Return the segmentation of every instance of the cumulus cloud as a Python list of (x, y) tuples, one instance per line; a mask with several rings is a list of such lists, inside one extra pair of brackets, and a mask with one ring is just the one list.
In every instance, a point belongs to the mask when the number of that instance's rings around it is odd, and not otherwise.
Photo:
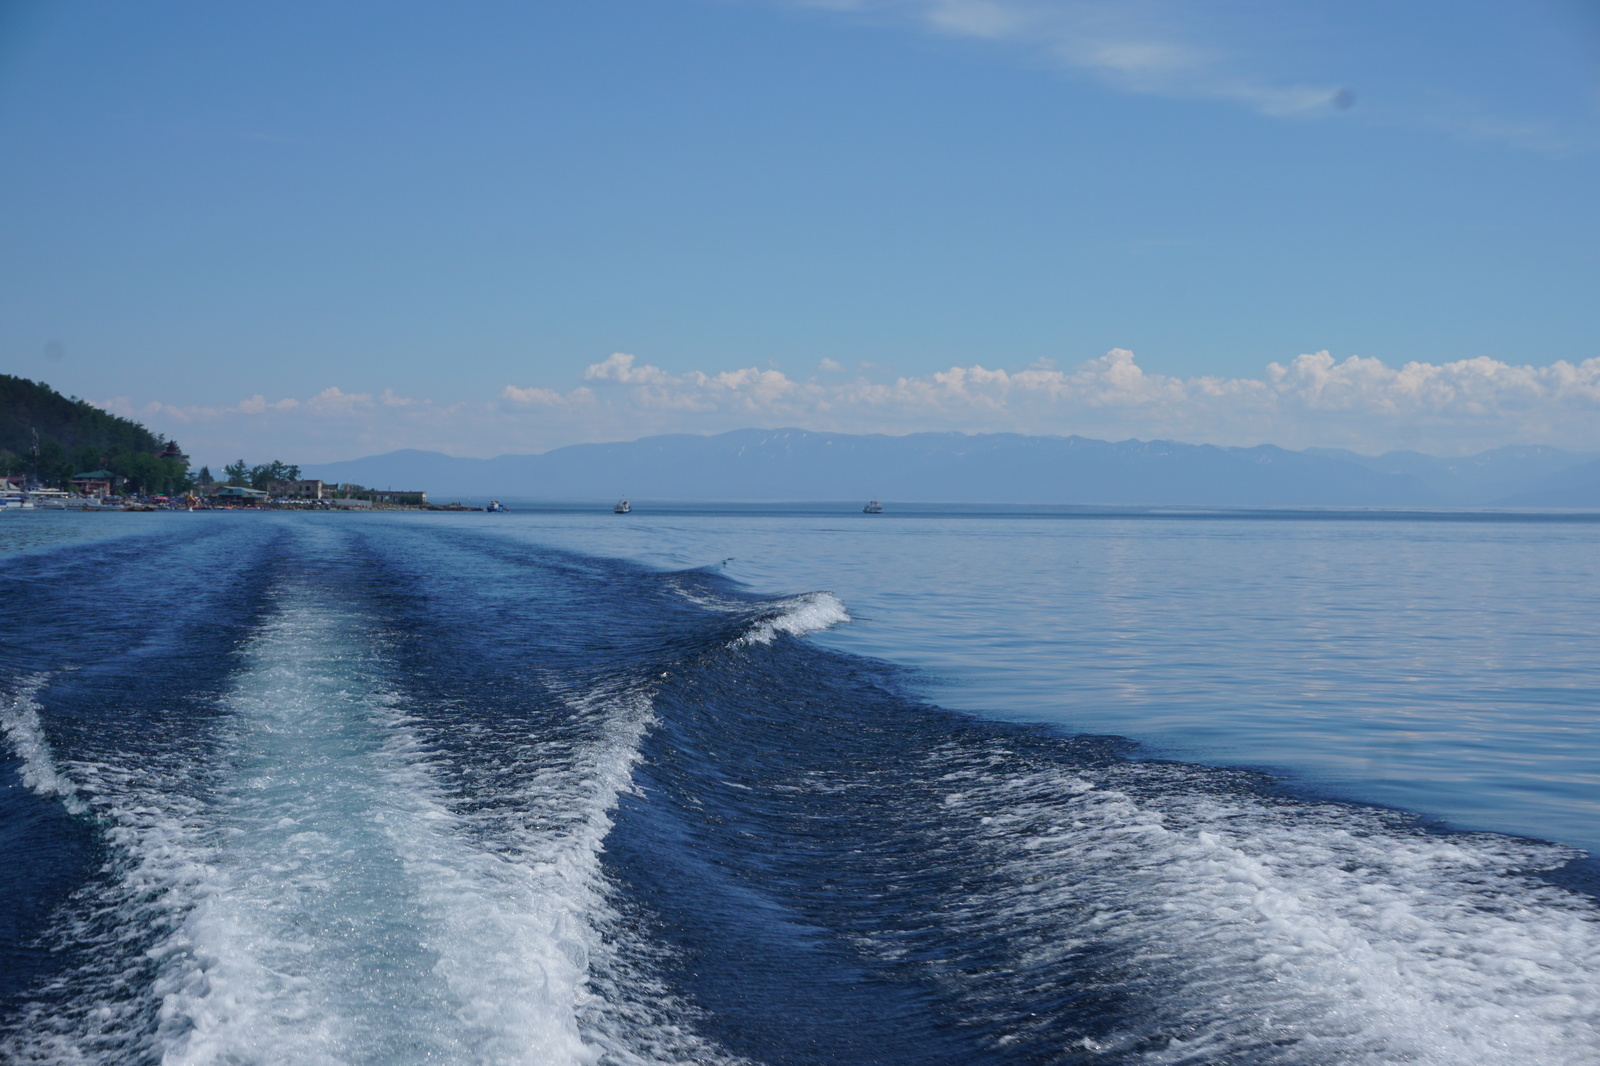
[(508, 384), (502, 391), (501, 398), (515, 404), (543, 406), (557, 408), (592, 403), (594, 396), (593, 391), (586, 387), (579, 387), (564, 394), (549, 388), (537, 387), (521, 388)]
[(1118, 349), (1066, 371), (1045, 363), (1016, 369), (960, 365), (922, 376), (791, 379), (779, 370), (758, 368), (673, 374), (621, 352), (588, 367), (582, 377), (598, 386), (585, 402), (641, 432), (714, 431), (750, 425), (793, 425), (847, 432), (941, 429), (1174, 437), (1198, 442), (1301, 445), (1336, 444), (1372, 450), (1418, 446), (1451, 453), (1525, 440), (1591, 449), (1600, 445), (1600, 359), (1520, 367), (1483, 357), (1437, 364), (1411, 362), (1397, 368), (1357, 355), (1338, 360), (1325, 350), (1269, 365), (1260, 377), (1172, 376), (1145, 372), (1130, 351)]
[(657, 367), (647, 365), (636, 368), (636, 356), (624, 353), (614, 353), (602, 362), (590, 365), (583, 375), (586, 380), (607, 381), (637, 385), (654, 385), (664, 383), (668, 376)]
[(308, 409), (319, 414), (330, 414), (347, 413), (357, 410), (369, 408), (373, 405), (373, 397), (366, 393), (346, 393), (334, 385), (315, 395), (306, 404)]
[(641, 408), (691, 412), (707, 412), (727, 407), (754, 413), (783, 407), (791, 401), (803, 402), (804, 389), (777, 370), (746, 368), (712, 374), (696, 371), (675, 377), (653, 365), (637, 363), (635, 355), (615, 353), (603, 361), (589, 366), (584, 373), (584, 380), (632, 386), (631, 401)]
[(1458, 455), (1515, 442), (1600, 451), (1600, 358), (1538, 366), (1512, 364), (1485, 357), (1391, 366), (1377, 359), (1317, 352), (1267, 366), (1258, 377), (1176, 376), (1147, 372), (1129, 350), (1117, 349), (1067, 369), (1045, 362), (1019, 367), (956, 365), (929, 374), (890, 376), (865, 363), (853, 372), (827, 361), (818, 375), (795, 379), (770, 366), (675, 373), (622, 352), (587, 366), (574, 388), (509, 384), (492, 398), (449, 404), (330, 386), (306, 398), (253, 396), (226, 407), (135, 404), (125, 396), (100, 405), (180, 438), (199, 463), (278, 456), (298, 462), (321, 462), (409, 447), (480, 456), (545, 450), (570, 443), (633, 439), (650, 434), (793, 426), (833, 432), (999, 431), (1247, 445), (1342, 446), (1373, 453), (1400, 447)]
[[(270, 409), (275, 410), (286, 410), (298, 406), (299, 402), (291, 398), (282, 399), (269, 404), (263, 395), (258, 394), (238, 403), (237, 410), (242, 413), (253, 414), (260, 414)], [(203, 416), (204, 412), (196, 412)]]

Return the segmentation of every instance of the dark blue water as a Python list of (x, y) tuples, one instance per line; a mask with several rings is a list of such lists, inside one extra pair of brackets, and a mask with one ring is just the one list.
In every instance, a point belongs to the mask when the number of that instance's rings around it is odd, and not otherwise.
[[(1171, 707), (1188, 676), (1202, 718), (1240, 662), (1214, 652), (1269, 604), (1281, 642), (1245, 657), (1262, 664), (1311, 642), (1304, 603), (1358, 604), (1361, 582), (1272, 569), (1311, 550), (1282, 538), (1210, 544), (1139, 532), (1035, 535), (953, 519), (885, 535), (814, 518), (645, 520), (499, 516), (36, 516), (5, 562), (5, 763), (1, 764), (0, 1055), (14, 1062), (445, 1063), (1572, 1063), (1600, 1061), (1600, 912), (1566, 843), (1445, 828), (1403, 810), (1334, 797), (1337, 774), (1313, 781), (1190, 760), (1151, 759), (1133, 729), (1069, 728), (1061, 708)], [(1212, 619), (1169, 626), (1193, 634), (1180, 671), (1136, 671), (1138, 621), (1208, 595)], [(1261, 683), (1287, 700), (1284, 677), (1445, 672), (1408, 652), (1341, 657), (1324, 646), (1324, 662), (1268, 667)], [(1575, 618), (1553, 609), (1542, 626), (1553, 655), (1526, 667), (1565, 680)], [(1093, 670), (1060, 655), (1076, 625), (1095, 626), (1090, 646), (1136, 645)], [(1280, 729), (1278, 767), (1311, 762)], [(1430, 556), (1469, 559), (1475, 548), (1448, 538)], [(1166, 738), (1204, 747), (1170, 711)], [(1336, 696), (1307, 687), (1301, 705), (1326, 709)], [(1471, 574), (1433, 592), (1457, 604)], [(1246, 685), (1236, 702), (1275, 707)], [(1414, 605), (1416, 590), (1371, 585)], [(1567, 572), (1568, 601), (1590, 593)]]

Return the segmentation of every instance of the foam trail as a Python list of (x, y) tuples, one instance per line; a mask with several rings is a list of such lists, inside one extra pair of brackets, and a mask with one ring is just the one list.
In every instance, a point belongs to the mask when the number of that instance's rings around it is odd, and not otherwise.
[[(735, 1061), (697, 1033), (698, 1011), (675, 994), (660, 973), (669, 951), (617, 905), (617, 894), (601, 863), (620, 795), (631, 792), (642, 739), (656, 721), (651, 698), (657, 670), (620, 670), (603, 656), (569, 664), (564, 674), (521, 643), (499, 652), (480, 629), (480, 612), (460, 620), (455, 590), (427, 615), (447, 644), (464, 636), (478, 661), (469, 684), (482, 686), (481, 704), (469, 697), (453, 712), (454, 688), (434, 689), (441, 703), (414, 706), (415, 718), (399, 716), (409, 704), (397, 703), (390, 727), (408, 776), (422, 770), (432, 799), (452, 820), (441, 850), (431, 840), (407, 841), (401, 849), (417, 865), (419, 882), (441, 886), (441, 919), (452, 931), (442, 939), (440, 971), (486, 1033), (504, 1034), (502, 1061), (516, 1061), (529, 1000), (521, 982), (507, 977), (506, 954), (521, 944), (556, 946), (544, 973), (566, 990), (585, 1049), (611, 1066)], [(486, 564), (496, 569), (473, 584), (476, 595), (484, 582), (514, 599), (499, 628), (514, 632), (529, 601), (527, 560), (519, 555), (510, 567), (494, 557), (467, 555), (443, 570), (476, 574)], [(440, 576), (438, 545), (430, 545), (427, 567), (415, 575), (420, 586)], [(524, 671), (538, 663), (534, 677), (508, 683), (500, 671)], [(408, 781), (406, 791), (419, 794), (423, 785)], [(544, 573), (534, 570), (536, 595)], [(419, 557), (400, 556), (408, 566)]]
[(288, 604), (258, 637), (231, 707), (237, 723), (235, 776), (217, 807), (217, 838), (206, 860), (208, 872), (161, 977), (163, 1061), (175, 1064), (227, 1062), (591, 1062), (595, 1056), (577, 1031), (576, 1012), (586, 974), (584, 901), (543, 871), (473, 847), (428, 771), (427, 756), (412, 735), (356, 620), (330, 608)]
[[(649, 993), (648, 974), (629, 975), (599, 932), (622, 924), (610, 909), (598, 859), (618, 793), (625, 789), (651, 709), (645, 695), (623, 688), (575, 695), (572, 702), (603, 720), (602, 742), (545, 762), (517, 791), (466, 815), (441, 785), (360, 620), (348, 613), (286, 595), (246, 649), (246, 665), (226, 703), (231, 723), (222, 739), (224, 765), (210, 799), (195, 799), (170, 775), (83, 762), (57, 768), (42, 735), (34, 684), (4, 710), (3, 728), (24, 758), (30, 788), (94, 813), (113, 852), (115, 873), (55, 935), (61, 942), (88, 945), (92, 961), (64, 985), (66, 1008), (37, 1004), (0, 1053), (18, 1062), (118, 1063), (157, 1058), (174, 1066), (219, 1063), (593, 1063), (604, 1051), (609, 1061), (702, 1061), (715, 1056), (661, 1013), (627, 996), (601, 1004), (590, 988), (592, 955), (610, 959), (603, 981), (610, 991)], [(118, 953), (115, 945), (146, 932), (148, 946)]]
[(87, 810), (87, 805), (79, 795), (77, 785), (58, 768), (39, 717), (39, 706), (35, 697), (48, 678), (44, 675), (38, 675), (23, 682), (0, 713), (0, 726), (23, 764), (22, 775), (23, 784), (38, 795), (58, 798), (69, 813), (80, 814)]
[(152, 982), (167, 937), (179, 924), (206, 872), (195, 857), (202, 853), (205, 828), (202, 805), (185, 791), (186, 782), (169, 769), (151, 768), (138, 772), (95, 760), (53, 760), (40, 724), (34, 684), (7, 716), (6, 731), (24, 759), (24, 782), (38, 794), (58, 798), (71, 813), (90, 815), (98, 824), (110, 858), (97, 876), (75, 894), (72, 907), (57, 917), (45, 939), (77, 959), (75, 967), (46, 985), (43, 998), (23, 1008), (10, 1031), (0, 1038), (0, 1059), (13, 1063), (119, 1065), (155, 1059)]
[[(1110, 1061), (1159, 1063), (1542, 1064), (1561, 1066), (1600, 1061), (1600, 919), (1591, 900), (1535, 881), (1519, 872), (1555, 867), (1573, 855), (1569, 849), (1494, 835), (1439, 836), (1422, 832), (1389, 812), (1196, 789), (1192, 768), (1134, 764), (1115, 770), (994, 775), (970, 768), (948, 774), (947, 808), (957, 816), (952, 848), (981, 842), (997, 874), (991, 888), (952, 905), (953, 925), (970, 938), (1001, 929), (1019, 949), (1018, 975), (1062, 975), (1094, 958), (1105, 973), (1135, 972), (1140, 1028), (1085, 1035), (1080, 1046)], [(1148, 1042), (1151, 1031), (1169, 1034), (1158, 1046)], [(967, 990), (982, 998), (1015, 992)]]
[(780, 633), (796, 636), (822, 631), (851, 620), (843, 602), (832, 593), (823, 591), (805, 594), (773, 602), (769, 607), (769, 612), (740, 639), (741, 644), (770, 644)]

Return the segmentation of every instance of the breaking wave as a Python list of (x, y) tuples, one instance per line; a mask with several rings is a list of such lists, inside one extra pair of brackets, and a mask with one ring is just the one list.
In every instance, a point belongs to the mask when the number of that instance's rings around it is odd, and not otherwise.
[(844, 604), (831, 592), (817, 592), (776, 601), (762, 609), (760, 618), (741, 639), (746, 644), (770, 644), (780, 634), (798, 637), (828, 629), (851, 620)]

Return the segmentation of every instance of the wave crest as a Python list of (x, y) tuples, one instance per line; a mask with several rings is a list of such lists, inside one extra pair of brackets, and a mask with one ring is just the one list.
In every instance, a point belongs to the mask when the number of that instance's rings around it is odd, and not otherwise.
[(781, 632), (796, 637), (824, 630), (852, 620), (843, 602), (831, 592), (821, 591), (776, 601), (738, 642), (742, 645), (756, 644), (769, 645)]
[(88, 807), (78, 793), (78, 786), (58, 768), (41, 722), (36, 694), (46, 681), (46, 675), (38, 675), (27, 680), (20, 686), (0, 715), (0, 726), (23, 765), (21, 776), (25, 786), (38, 795), (58, 797), (69, 813), (82, 814)]

